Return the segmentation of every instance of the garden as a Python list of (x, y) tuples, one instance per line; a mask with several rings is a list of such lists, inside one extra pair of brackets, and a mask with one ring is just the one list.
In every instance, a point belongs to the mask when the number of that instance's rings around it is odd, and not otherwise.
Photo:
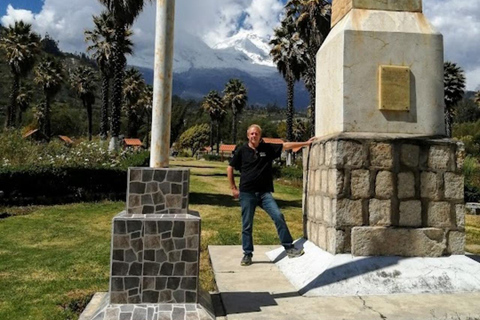
[[(1, 217), (0, 226), (0, 319), (76, 319), (95, 292), (108, 291), (111, 226), (112, 218), (125, 208), (125, 203), (120, 201), (101, 201), (97, 202), (44, 206), (13, 206), (0, 208)], [(228, 192), (226, 176), (226, 163), (199, 161), (185, 158), (172, 161), (171, 166), (191, 167), (190, 208), (200, 212), (202, 219), (200, 280), (202, 288), (209, 291), (215, 291), (214, 281), (207, 250), (209, 245), (240, 245), (240, 214), (239, 205)], [(300, 187), (276, 183), (276, 196), (295, 239), (302, 235), (302, 191)], [(277, 244), (277, 237), (275, 229), (268, 216), (262, 212), (256, 215), (254, 237), (257, 244)]]
[[(108, 291), (111, 226), (112, 218), (125, 208), (126, 167), (145, 165), (149, 154), (143, 151), (125, 150), (110, 154), (102, 141), (80, 141), (68, 146), (59, 140), (44, 144), (22, 139), (20, 133), (13, 131), (2, 135), (0, 167), (0, 189), (9, 190), (3, 178), (11, 176), (19, 190), (32, 184), (38, 179), (46, 179), (46, 175), (55, 182), (42, 181), (42, 188), (34, 193), (39, 201), (32, 205), (6, 205), (5, 200), (0, 210), (0, 310), (0, 319), (76, 319), (95, 292)], [(226, 163), (217, 161), (195, 160), (191, 158), (178, 158), (171, 162), (171, 167), (191, 168), (190, 209), (200, 212), (202, 219), (200, 281), (203, 289), (214, 292), (215, 286), (207, 249), (209, 245), (241, 245), (239, 204), (231, 196), (227, 187)], [(118, 172), (118, 186), (110, 186), (110, 192), (117, 200), (90, 201), (79, 202), (79, 190), (89, 190), (87, 184), (92, 182), (91, 171), (78, 176), (77, 195), (73, 197), (56, 198), (58, 205), (38, 205), (43, 200), (52, 198), (41, 194), (58, 184), (66, 188), (61, 179), (71, 182), (72, 172), (67, 170), (97, 170), (98, 177), (105, 177), (107, 172)], [(302, 168), (280, 168), (276, 167), (275, 193), (295, 239), (302, 236), (302, 186), (298, 176)], [(254, 234), (256, 244), (278, 244), (275, 228), (269, 218), (263, 211), (256, 215)], [(480, 216), (467, 215), (467, 251), (480, 254)], [(465, 166), (465, 176), (475, 183), (478, 178), (478, 163), (472, 158), (467, 158)]]

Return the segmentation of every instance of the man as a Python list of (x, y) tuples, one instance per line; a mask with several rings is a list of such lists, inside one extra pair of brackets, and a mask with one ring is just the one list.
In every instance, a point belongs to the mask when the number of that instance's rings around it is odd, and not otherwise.
[[(241, 261), (241, 266), (247, 266), (252, 264), (253, 247), (253, 239), (252, 235), (253, 227), (253, 220), (256, 207), (259, 206), (267, 212), (274, 222), (281, 242), (284, 247), (289, 258), (299, 257), (304, 253), (302, 249), (295, 248), (293, 244), (293, 240), (285, 221), (284, 217), (271, 194), (274, 190), (273, 186), (272, 165), (273, 160), (280, 157), (282, 150), (286, 150), (304, 146), (308, 146), (312, 143), (313, 138), (306, 142), (289, 142), (281, 144), (271, 144), (263, 142), (262, 138), (262, 131), (259, 125), (253, 124), (247, 130), (248, 143), (240, 147), (236, 150), (232, 159), (227, 169), (227, 174), (232, 192), (233, 198), (239, 198), (242, 212), (242, 245), (244, 253), (244, 257)], [(241, 171), (239, 190), (236, 186), (234, 176), (234, 169)]]

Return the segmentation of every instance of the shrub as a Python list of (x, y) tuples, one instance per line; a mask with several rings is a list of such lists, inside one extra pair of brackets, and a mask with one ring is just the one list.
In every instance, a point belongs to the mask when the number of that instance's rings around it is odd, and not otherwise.
[(125, 150), (117, 153), (108, 153), (107, 144), (98, 140), (90, 142), (85, 141), (69, 146), (59, 140), (55, 140), (48, 143), (40, 143), (22, 138), (19, 132), (9, 131), (0, 136), (0, 190), (4, 192), (3, 203), (9, 205), (43, 204), (64, 203), (82, 201), (93, 201), (105, 199), (116, 200), (125, 200), (127, 177), (126, 172), (128, 167), (148, 166), (149, 155), (148, 151)]
[(221, 155), (213, 154), (205, 154), (204, 157), (205, 160), (210, 161), (223, 161), (221, 160), (227, 158), (228, 160), (228, 156), (226, 157), (222, 157)]
[(36, 168), (28, 168), (5, 170), (0, 171), (0, 190), (4, 191), (3, 204), (10, 205), (49, 204), (64, 203), (84, 201), (96, 201), (105, 199), (114, 200), (125, 200), (127, 177), (126, 170), (118, 168), (56, 168), (38, 167)]
[(149, 155), (148, 151), (128, 149), (115, 153), (108, 152), (108, 144), (99, 140), (89, 141), (81, 141), (71, 146), (66, 144), (58, 139), (55, 139), (48, 143), (41, 143), (33, 141), (29, 139), (23, 139), (19, 131), (8, 131), (0, 136), (0, 168), (27, 168), (38, 167), (61, 168), (67, 167), (98, 168), (122, 168), (126, 169), (130, 166), (140, 166), (145, 165)]
[(480, 166), (477, 160), (473, 157), (467, 156), (464, 162), (463, 171), (465, 179), (465, 194), (464, 194), (466, 202), (480, 202)]
[(296, 166), (292, 166), (288, 167), (274, 164), (272, 168), (274, 178), (279, 178), (291, 180), (303, 180), (303, 169), (300, 167)]

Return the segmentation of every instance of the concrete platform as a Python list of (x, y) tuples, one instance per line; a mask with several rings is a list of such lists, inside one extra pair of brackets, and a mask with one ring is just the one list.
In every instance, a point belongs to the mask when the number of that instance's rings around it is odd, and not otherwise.
[[(208, 246), (219, 294), (223, 307), (223, 311), (216, 307), (217, 319), (242, 320), (270, 319), (301, 320), (367, 320), (378, 319), (401, 320), (431, 320), (435, 319), (454, 320), (480, 320), (480, 292), (437, 294), (404, 294), (336, 296), (308, 297), (302, 296), (274, 263), (270, 261), (267, 255), (278, 250), (279, 246), (255, 246), (254, 263), (248, 267), (241, 267), (242, 250), (240, 246)], [(280, 254), (277, 263), (283, 259)], [(303, 272), (307, 269), (303, 268), (297, 271)]]
[(286, 259), (283, 247), (268, 252), (267, 256), (273, 261), (300, 294), (307, 296), (352, 296), (406, 294), (448, 294), (453, 293), (480, 292), (480, 263), (474, 259), (480, 260), (479, 256), (455, 255), (434, 258), (430, 257), (401, 257), (395, 256), (385, 257), (379, 256), (355, 257), (350, 254), (341, 254), (333, 255), (323, 250), (310, 241), (300, 240), (294, 244), (304, 248), (305, 254), (297, 259)]

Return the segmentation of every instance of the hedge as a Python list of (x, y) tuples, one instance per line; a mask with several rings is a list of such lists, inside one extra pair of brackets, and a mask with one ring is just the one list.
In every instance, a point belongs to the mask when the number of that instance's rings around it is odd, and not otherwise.
[(127, 177), (127, 170), (118, 168), (33, 168), (31, 169), (20, 169), (7, 171), (5, 170), (0, 171), (0, 191), (4, 191), (4, 196), (0, 200), (0, 204), (7, 205), (21, 205), (40, 204), (44, 205), (87, 201), (110, 200), (125, 200), (126, 195)]

